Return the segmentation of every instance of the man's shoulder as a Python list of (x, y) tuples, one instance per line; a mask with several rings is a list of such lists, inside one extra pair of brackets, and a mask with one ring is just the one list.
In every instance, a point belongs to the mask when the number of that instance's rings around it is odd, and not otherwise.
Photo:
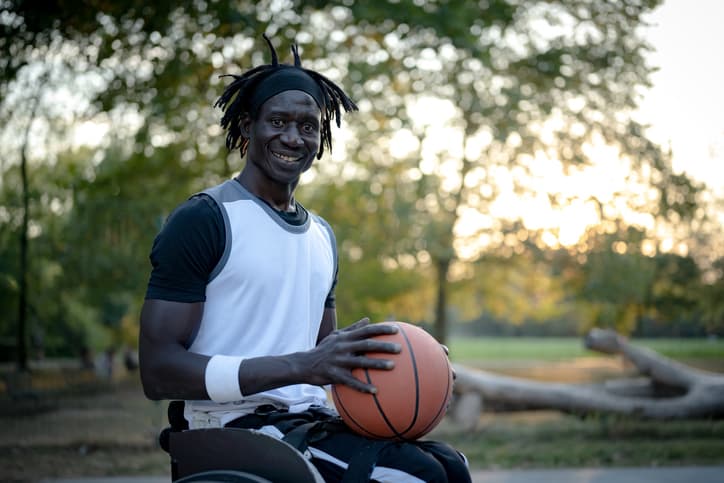
[(321, 215), (315, 212), (311, 211), (308, 210), (308, 214), (312, 221), (313, 221), (325, 227), (326, 228), (331, 231), (332, 229), (331, 224)]
[(233, 180), (228, 180), (218, 184), (204, 189), (193, 194), (183, 202), (176, 207), (169, 217), (169, 221), (194, 223), (209, 220), (209, 218), (223, 217), (222, 212), (226, 203), (245, 199), (249, 199), (249, 195), (243, 189), (239, 189), (238, 183)]
[(254, 199), (253, 195), (243, 188), (240, 183), (233, 179), (229, 179), (217, 185), (208, 188), (198, 193), (194, 196), (203, 195), (208, 196), (220, 204), (243, 200), (250, 200)]
[(169, 222), (178, 223), (195, 223), (209, 218), (209, 216), (215, 216), (219, 213), (219, 208), (210, 196), (202, 192), (193, 195), (176, 207), (169, 217)]
[(320, 215), (315, 213), (309, 212), (309, 216), (312, 222), (317, 224), (327, 236), (330, 244), (334, 247), (336, 247), (336, 239), (333, 228), (329, 222), (324, 218)]

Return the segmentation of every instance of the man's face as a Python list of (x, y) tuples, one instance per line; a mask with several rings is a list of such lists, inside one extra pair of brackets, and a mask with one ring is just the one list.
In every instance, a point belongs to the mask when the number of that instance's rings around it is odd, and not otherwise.
[(256, 120), (249, 119), (243, 124), (248, 133), (249, 143), (247, 154), (248, 161), (255, 164), (269, 179), (278, 183), (296, 185), (302, 173), (310, 168), (318, 151), (320, 142), (320, 127), (321, 111), (311, 96), (303, 91), (292, 90), (282, 92), (265, 101), (260, 108)]

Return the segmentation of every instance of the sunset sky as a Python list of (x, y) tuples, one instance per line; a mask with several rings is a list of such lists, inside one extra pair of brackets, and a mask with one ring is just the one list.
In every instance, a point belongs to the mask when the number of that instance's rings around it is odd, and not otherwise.
[(721, 49), (724, 45), (724, 0), (666, 0), (649, 19), (653, 26), (647, 30), (648, 37), (657, 50), (651, 57), (652, 64), (661, 68), (653, 77), (653, 86), (646, 95), (641, 105), (641, 120), (651, 124), (650, 137), (663, 145), (672, 147), (675, 170), (684, 170), (699, 180), (704, 181), (720, 195), (724, 195), (724, 54)]

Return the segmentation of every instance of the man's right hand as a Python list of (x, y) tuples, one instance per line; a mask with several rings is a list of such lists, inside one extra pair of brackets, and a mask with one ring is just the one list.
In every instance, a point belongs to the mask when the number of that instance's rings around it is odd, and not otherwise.
[(396, 343), (375, 340), (374, 336), (395, 334), (399, 331), (396, 326), (388, 324), (370, 324), (369, 318), (363, 318), (345, 329), (335, 330), (322, 339), (316, 347), (309, 351), (297, 354), (301, 379), (310, 384), (316, 385), (337, 384), (344, 384), (365, 393), (376, 393), (376, 387), (365, 383), (353, 376), (352, 370), (356, 368), (364, 368), (382, 370), (391, 370), (395, 365), (390, 359), (366, 357), (367, 353), (381, 353), (396, 354), (401, 351), (401, 346)]

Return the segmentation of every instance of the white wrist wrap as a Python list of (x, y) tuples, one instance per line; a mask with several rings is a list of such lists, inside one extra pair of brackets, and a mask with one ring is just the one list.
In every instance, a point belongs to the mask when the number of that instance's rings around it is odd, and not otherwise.
[(209, 361), (205, 370), (205, 382), (206, 390), (211, 400), (218, 403), (232, 402), (244, 399), (239, 384), (239, 370), (243, 357), (237, 356), (215, 355)]

